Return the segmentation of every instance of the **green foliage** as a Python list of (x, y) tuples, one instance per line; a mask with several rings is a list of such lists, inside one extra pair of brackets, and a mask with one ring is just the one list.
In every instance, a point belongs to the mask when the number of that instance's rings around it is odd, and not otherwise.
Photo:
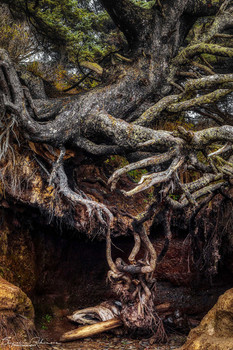
[(125, 157), (116, 155), (114, 155), (110, 156), (110, 157), (106, 159), (105, 164), (109, 165), (114, 168), (117, 169), (117, 168), (121, 168), (125, 166), (129, 163)]
[(109, 43), (108, 40), (114, 27), (108, 15), (104, 10), (96, 12), (90, 4), (90, 0), (83, 1), (67, 0), (43, 0), (39, 1), (33, 0), (5, 0), (11, 7), (14, 12), (25, 13), (30, 19), (30, 21), (37, 30), (40, 35), (47, 39), (47, 43), (52, 44), (51, 53), (54, 49), (59, 53), (61, 57), (69, 62), (74, 62), (85, 60), (95, 60), (102, 57), (115, 48), (113, 42)]
[(11, 58), (15, 63), (19, 63), (27, 59), (34, 54), (35, 50), (35, 43), (31, 35), (28, 25), (23, 21), (14, 21), (7, 6), (5, 5), (0, 5), (0, 33), (1, 31), (0, 39), (0, 47), (8, 51)]
[(185, 128), (187, 130), (193, 130), (195, 129), (195, 125), (192, 123), (188, 121), (186, 121), (183, 115), (178, 116), (180, 117), (175, 116), (172, 120), (161, 121), (161, 125), (158, 125), (161, 127), (165, 129), (165, 130), (172, 131), (177, 130), (178, 127), (181, 126)]
[(146, 169), (134, 169), (136, 170), (132, 170), (128, 172), (128, 175), (132, 178), (134, 182), (139, 182), (142, 176), (148, 173)]
[(42, 318), (41, 325), (41, 329), (45, 330), (49, 329), (48, 328), (49, 323), (52, 321), (52, 316), (48, 314), (44, 315)]
[(177, 201), (179, 200), (180, 196), (180, 194), (169, 194), (169, 197)]
[(149, 9), (150, 8), (155, 4), (155, 0), (149, 1), (151, 0), (147, 1), (149, 0), (132, 0), (132, 2), (139, 6), (143, 8)]

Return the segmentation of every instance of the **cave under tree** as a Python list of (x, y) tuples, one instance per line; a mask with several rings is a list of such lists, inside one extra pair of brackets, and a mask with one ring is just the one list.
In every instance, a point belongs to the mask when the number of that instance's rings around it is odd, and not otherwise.
[[(109, 268), (108, 279), (115, 294), (122, 304), (121, 319), (128, 329), (154, 330), (160, 338), (164, 337), (161, 321), (157, 315), (153, 302), (156, 289), (154, 274), (157, 265), (165, 255), (172, 237), (171, 221), (174, 214), (187, 212), (191, 237), (196, 235), (195, 221), (199, 212), (217, 196), (231, 200), (230, 190), (232, 185), (233, 169), (233, 119), (230, 113), (222, 110), (220, 105), (233, 91), (233, 11), (232, 0), (168, 0), (149, 2), (147, 7), (129, 0), (100, 0), (102, 5), (116, 26), (124, 35), (128, 46), (122, 54), (118, 54), (118, 62), (103, 70), (103, 82), (85, 92), (67, 97), (52, 99), (33, 99), (29, 90), (20, 79), (7, 51), (0, 49), (1, 163), (1, 181), (4, 185), (5, 196), (27, 205), (40, 208), (44, 215), (51, 215), (78, 231), (87, 233), (91, 237), (97, 234), (106, 240), (106, 255)], [(79, 188), (74, 175), (79, 165), (76, 159), (80, 154), (104, 162), (109, 156), (116, 155), (124, 156), (129, 161), (111, 175), (107, 185), (113, 191), (120, 191), (128, 198), (144, 191), (151, 191), (151, 200), (145, 211), (134, 216), (98, 201)], [(117, 234), (119, 215), (125, 215), (129, 223), (126, 229), (134, 240), (128, 259), (112, 258), (111, 235)], [(186, 111), (195, 112), (197, 117), (211, 119), (211, 127), (190, 130), (181, 125), (175, 130), (168, 131), (157, 128), (161, 120), (174, 119), (184, 115)], [(149, 232), (151, 224), (159, 219), (165, 229), (164, 246), (158, 257), (150, 239)], [(124, 174), (136, 169), (147, 169), (142, 174), (140, 181), (128, 190), (122, 189), (118, 184)], [(36, 14), (41, 1), (27, 1), (29, 7), (24, 12), (38, 28), (41, 24)], [(43, 152), (51, 154), (47, 161), (40, 161), (38, 147), (43, 147)], [(181, 174), (194, 172), (199, 175), (184, 182)], [(37, 192), (32, 199), (27, 192), (33, 192), (33, 186), (37, 188)], [(25, 189), (27, 178), (30, 187)], [(4, 1), (11, 5), (13, 1)], [(97, 67), (101, 70), (101, 62)]]

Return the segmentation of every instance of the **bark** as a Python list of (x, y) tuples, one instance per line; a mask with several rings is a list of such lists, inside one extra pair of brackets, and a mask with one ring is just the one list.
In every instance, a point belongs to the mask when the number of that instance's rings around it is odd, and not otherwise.
[[(144, 330), (156, 328), (158, 340), (164, 339), (163, 329), (153, 304), (155, 289), (154, 273), (158, 261), (166, 252), (172, 235), (170, 230), (171, 210), (190, 207), (193, 211), (208, 203), (209, 194), (215, 194), (231, 187), (233, 171), (232, 156), (233, 129), (232, 125), (223, 125), (199, 131), (189, 131), (181, 127), (174, 131), (156, 130), (154, 126), (159, 118), (198, 107), (204, 109), (233, 91), (233, 74), (215, 73), (205, 61), (203, 65), (198, 61), (204, 53), (229, 58), (233, 58), (233, 48), (228, 44), (215, 43), (215, 36), (232, 27), (232, 7), (229, 1), (177, 0), (175, 8), (173, 1), (168, 0), (148, 11), (143, 11), (129, 1), (123, 0), (115, 2), (102, 0), (103, 4), (117, 25), (124, 33), (132, 50), (132, 62), (126, 62), (116, 67), (108, 77), (106, 84), (82, 94), (56, 102), (52, 101), (46, 102), (46, 108), (51, 111), (44, 113), (45, 103), (40, 101), (35, 105), (28, 92), (21, 84), (13, 65), (5, 50), (0, 50), (0, 68), (1, 112), (5, 127), (1, 137), (1, 159), (13, 148), (9, 143), (9, 135), (16, 123), (21, 134), (30, 142), (46, 144), (51, 154), (49, 166), (44, 169), (47, 185), (53, 188), (55, 195), (66, 202), (67, 208), (75, 208), (81, 206), (85, 208), (87, 221), (95, 218), (106, 239), (106, 255), (110, 269), (108, 277), (116, 294), (118, 294), (123, 306), (121, 316), (126, 326), (132, 329), (139, 328)], [(123, 154), (130, 157), (134, 156), (134, 162), (116, 171), (110, 178), (108, 183), (114, 190), (121, 176), (132, 169), (147, 168), (150, 172), (142, 177), (139, 183), (132, 189), (122, 190), (123, 194), (129, 197), (154, 187), (154, 200), (147, 210), (131, 218), (133, 228), (134, 246), (127, 260), (118, 259), (114, 260), (111, 253), (111, 231), (114, 225), (114, 216), (110, 208), (100, 202), (95, 201), (73, 185), (71, 179), (67, 177), (65, 163), (68, 156), (67, 148), (90, 155), (105, 156), (115, 154)], [(148, 236), (145, 223), (162, 213), (165, 209), (164, 230), (166, 238), (162, 255), (158, 258)], [(191, 12), (196, 16), (208, 14), (209, 5), (211, 14), (216, 14), (215, 19), (206, 29), (205, 35), (196, 37), (188, 44), (183, 41), (194, 22), (190, 18)], [(180, 176), (188, 167), (200, 172), (200, 177), (193, 182), (182, 183)], [(196, 71), (197, 77), (187, 73), (188, 79), (184, 80), (185, 73), (180, 76), (180, 69), (186, 69), (188, 73), (192, 73), (193, 66), (198, 67)], [(145, 254), (141, 260), (137, 256), (143, 246)], [(211, 146), (218, 147), (216, 152), (211, 151)], [(2, 178), (7, 183), (7, 178), (3, 171)]]
[(122, 0), (118, 1), (110, 0), (111, 1), (105, 0), (100, 0), (105, 8), (118, 28), (124, 33), (129, 44), (135, 47), (136, 43), (140, 45), (141, 40), (145, 33), (145, 23), (149, 24), (150, 12), (151, 11), (143, 9), (134, 4), (129, 0)]
[(118, 327), (122, 325), (122, 324), (121, 320), (115, 318), (110, 320), (97, 323), (92, 325), (84, 326), (72, 331), (70, 331), (64, 334), (63, 335), (60, 340), (62, 342), (74, 341), (75, 340), (93, 336), (94, 335), (102, 333)]

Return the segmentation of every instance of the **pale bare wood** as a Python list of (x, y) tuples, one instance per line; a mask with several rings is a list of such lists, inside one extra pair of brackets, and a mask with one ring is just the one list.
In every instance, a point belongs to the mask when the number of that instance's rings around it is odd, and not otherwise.
[(80, 327), (74, 330), (64, 333), (60, 339), (61, 342), (67, 342), (72, 341), (83, 338), (88, 337), (116, 328), (122, 325), (122, 321), (121, 320), (117, 318), (113, 318), (113, 319), (107, 321), (101, 322), (96, 323), (96, 324)]
[(160, 311), (161, 312), (169, 310), (171, 307), (171, 303), (167, 303), (169, 302), (161, 304), (155, 306), (156, 311)]

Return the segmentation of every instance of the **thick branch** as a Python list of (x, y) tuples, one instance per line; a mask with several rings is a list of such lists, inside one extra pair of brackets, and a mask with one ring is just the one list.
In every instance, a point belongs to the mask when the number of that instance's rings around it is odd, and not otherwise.
[(177, 103), (170, 105), (172, 106), (167, 107), (168, 112), (178, 112), (190, 109), (191, 108), (197, 106), (201, 106), (203, 105), (212, 103), (219, 100), (220, 98), (225, 96), (233, 91), (233, 89), (219, 89), (207, 94), (202, 96), (196, 97), (192, 99)]
[[(206, 89), (211, 87), (216, 86), (219, 84), (230, 83), (228, 82), (233, 82), (233, 74), (217, 74), (197, 79), (188, 80), (185, 84), (185, 90), (186, 92), (189, 91), (201, 89)], [(233, 89), (233, 84), (232, 87)]]
[(200, 149), (207, 145), (212, 143), (218, 141), (226, 143), (227, 141), (232, 142), (233, 142), (233, 127), (228, 125), (224, 125), (224, 126), (205, 129), (200, 131), (195, 132), (192, 141), (192, 145), (197, 148), (197, 147)]
[(189, 62), (189, 59), (194, 56), (202, 53), (206, 53), (218, 56), (227, 57), (233, 58), (233, 48), (221, 46), (216, 44), (199, 43), (194, 45), (189, 46), (181, 51), (180, 54), (177, 55), (172, 62), (173, 66), (177, 65), (181, 65)]
[(167, 96), (158, 101), (156, 104), (152, 106), (143, 113), (134, 123), (134, 124), (143, 126), (147, 126), (147, 127), (153, 124), (154, 122), (160, 115), (170, 104), (174, 103), (178, 100), (179, 96), (180, 95), (170, 95), (168, 96)]

